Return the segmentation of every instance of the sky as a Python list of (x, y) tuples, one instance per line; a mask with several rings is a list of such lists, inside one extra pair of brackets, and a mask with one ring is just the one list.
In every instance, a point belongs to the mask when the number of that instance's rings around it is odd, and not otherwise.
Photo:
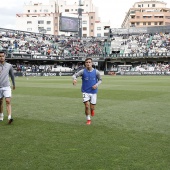
[[(97, 7), (98, 7), (98, 12), (102, 22), (106, 22), (110, 21), (112, 29), (113, 28), (121, 28), (121, 25), (125, 16), (129, 9), (130, 8), (134, 5), (135, 2), (139, 2), (141, 0), (92, 0), (93, 4)], [(24, 3), (27, 3), (31, 1), (31, 0), (3, 0), (3, 4), (1, 1), (0, 6), (0, 28), (15, 29), (16, 15), (18, 13), (23, 13), (23, 9)], [(32, 0), (33, 3), (34, 2), (40, 2), (44, 4), (46, 4), (50, 1), (48, 0)], [(79, 0), (66, 0), (67, 2), (67, 4), (72, 4), (75, 2), (79, 3)], [(162, 1), (166, 3), (167, 3), (167, 7), (170, 8), (170, 4), (169, 0), (164, 0)]]

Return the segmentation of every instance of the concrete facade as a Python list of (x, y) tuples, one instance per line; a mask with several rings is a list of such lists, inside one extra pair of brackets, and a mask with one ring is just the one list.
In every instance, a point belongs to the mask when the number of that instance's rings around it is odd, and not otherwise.
[(125, 17), (123, 22), (121, 26), (122, 28), (139, 27), (159, 26), (165, 26), (170, 25), (170, 8), (166, 8), (166, 3), (162, 1), (152, 0), (144, 0), (137, 2), (132, 6), (134, 7), (130, 8)]
[[(102, 34), (102, 33), (104, 29), (103, 23), (100, 21), (100, 17), (98, 15), (98, 8), (93, 5), (92, 0), (84, 0), (82, 6), (79, 6), (79, 5), (78, 1), (71, 5), (67, 4), (66, 1), (62, 0), (49, 0), (49, 4), (36, 3), (30, 2), (29, 4), (25, 4), (24, 6), (24, 10), (22, 14), (16, 14), (16, 28), (19, 30), (33, 32), (50, 34), (55, 35), (61, 35), (65, 34), (67, 36), (74, 34), (72, 33), (60, 32), (59, 29), (59, 25), (60, 15), (63, 14), (66, 16), (71, 17), (73, 16), (78, 18), (78, 8), (82, 8), (83, 9), (82, 14), (82, 36), (84, 37), (95, 36), (99, 35), (99, 31), (95, 30), (96, 26), (94, 25), (100, 25), (100, 23), (102, 28), (100, 33)], [(108, 26), (111, 23), (107, 23)]]

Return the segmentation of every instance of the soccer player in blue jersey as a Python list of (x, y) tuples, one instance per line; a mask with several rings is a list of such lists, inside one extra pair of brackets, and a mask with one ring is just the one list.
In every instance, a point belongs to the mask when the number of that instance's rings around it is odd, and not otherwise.
[(100, 85), (102, 81), (100, 73), (98, 70), (93, 68), (92, 65), (92, 58), (86, 58), (85, 61), (85, 68), (84, 68), (73, 75), (73, 85), (76, 85), (77, 81), (77, 78), (81, 76), (82, 78), (82, 85), (81, 89), (83, 96), (83, 101), (85, 108), (85, 112), (87, 121), (86, 124), (89, 125), (91, 124), (91, 116), (94, 116), (95, 114), (95, 107), (97, 100), (97, 95), (99, 83)]
[(5, 61), (5, 55), (4, 51), (0, 51), (0, 121), (3, 121), (4, 116), (3, 111), (3, 98), (5, 98), (7, 111), (8, 115), (8, 124), (10, 124), (14, 121), (13, 120), (11, 116), (11, 98), (12, 94), (10, 85), (9, 77), (11, 78), (13, 87), (13, 90), (15, 90), (15, 82), (13, 70), (12, 65), (6, 62)]

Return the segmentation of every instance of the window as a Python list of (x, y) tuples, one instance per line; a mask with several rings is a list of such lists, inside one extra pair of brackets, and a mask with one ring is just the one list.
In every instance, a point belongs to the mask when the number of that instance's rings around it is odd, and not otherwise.
[(170, 19), (170, 16), (167, 16), (164, 18), (169, 19)]
[(130, 27), (135, 27), (135, 23), (133, 23), (135, 22), (131, 23)]
[(140, 25), (140, 23), (138, 22), (136, 22), (136, 25)]
[(159, 22), (159, 25), (163, 25), (163, 22)]
[(90, 31), (93, 32), (93, 30)]
[(47, 13), (48, 11), (48, 9), (44, 9), (44, 12)]
[(101, 33), (97, 33), (97, 37), (101, 37)]
[(152, 16), (143, 16), (143, 18), (152, 18)]
[(51, 25), (51, 21), (47, 21), (48, 26), (50, 23)]
[(135, 17), (139, 19), (140, 17), (141, 16), (137, 16)]
[(97, 30), (101, 30), (101, 27), (97, 27)]
[(138, 5), (139, 9), (141, 6), (139, 3)]
[(91, 19), (93, 19), (93, 16), (91, 16)]
[(83, 20), (82, 23), (83, 24), (87, 24), (87, 21)]
[(32, 11), (36, 13), (38, 11), (36, 10)]
[(38, 24), (44, 24), (44, 21), (42, 20), (40, 20), (39, 19)]
[(65, 9), (65, 12), (69, 12), (69, 9)]
[(165, 22), (165, 25), (170, 25), (170, 22)]
[(108, 36), (108, 33), (104, 33), (104, 36)]
[(151, 25), (151, 22), (148, 22), (148, 25)]
[(40, 31), (44, 30), (44, 27), (38, 27), (39, 32)]
[(32, 31), (32, 28), (27, 28), (27, 31)]
[(32, 24), (32, 21), (27, 21), (27, 24)]
[(49, 27), (47, 27), (47, 31), (51, 31), (51, 28)]
[(146, 22), (143, 22), (143, 25), (146, 25)]
[(83, 30), (87, 30), (87, 27), (83, 27)]
[(83, 34), (83, 37), (87, 37), (87, 34)]
[(155, 7), (155, 4), (152, 4), (152, 7)]
[(93, 23), (90, 24), (93, 25)]
[(28, 13), (30, 13), (30, 10), (28, 10)]
[(154, 22), (154, 25), (158, 25), (158, 23), (156, 22)]

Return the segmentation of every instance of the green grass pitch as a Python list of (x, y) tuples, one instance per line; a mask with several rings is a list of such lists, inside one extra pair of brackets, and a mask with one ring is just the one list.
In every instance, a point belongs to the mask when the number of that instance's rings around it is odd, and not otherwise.
[(77, 86), (72, 86), (72, 77), (27, 77), (16, 77), (16, 89), (13, 93), (12, 105), (12, 109), (14, 121), (12, 125), (7, 125), (7, 120), (6, 109), (4, 108), (5, 119), (0, 124), (0, 169), (7, 170), (11, 169), (14, 170), (113, 170), (170, 170), (170, 76), (102, 76), (103, 81), (99, 88), (98, 98), (95, 115), (92, 119), (92, 123), (90, 126), (85, 124), (86, 120), (84, 112), (84, 106), (82, 102), (81, 87), (81, 78), (79, 78)]

